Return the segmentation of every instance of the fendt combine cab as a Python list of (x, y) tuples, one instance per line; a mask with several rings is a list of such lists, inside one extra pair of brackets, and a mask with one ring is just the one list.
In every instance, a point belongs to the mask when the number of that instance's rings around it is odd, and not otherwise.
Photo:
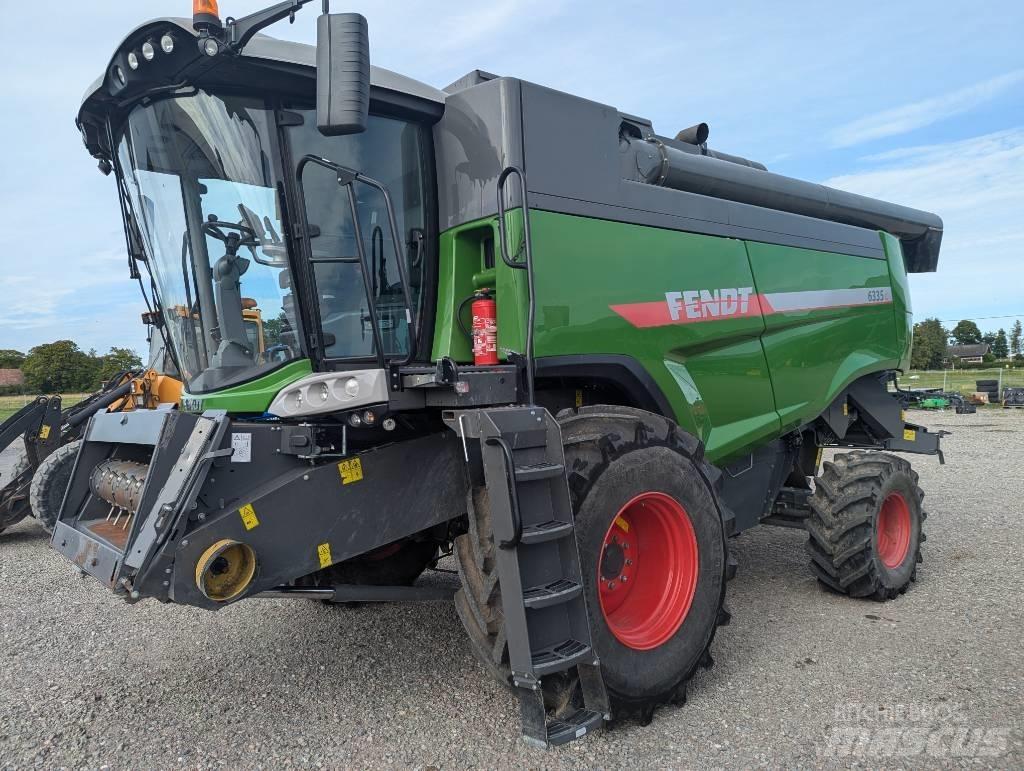
[[(656, 705), (681, 698), (724, 621), (729, 537), (761, 523), (806, 528), (813, 573), (833, 591), (885, 601), (915, 578), (924, 516), (916, 475), (905, 460), (879, 451), (939, 453), (939, 436), (906, 422), (886, 386), (909, 361), (911, 317), (907, 272), (935, 270), (943, 224), (933, 215), (775, 175), (756, 163), (709, 149), (703, 123), (667, 139), (642, 118), (527, 82), (476, 71), (442, 91), (370, 65), (365, 18), (323, 10), (315, 48), (256, 34), (306, 4), (295, 0), (225, 23), (209, 0), (196, 3), (194, 19), (158, 19), (131, 32), (85, 99), (78, 120), (88, 150), (117, 181), (131, 262), (145, 267), (164, 334), (186, 385), (180, 409), (95, 415), (88, 426), (53, 538), (54, 549), (131, 602), (149, 598), (215, 610), (256, 595), (347, 601), (437, 599), (442, 592), (413, 582), (442, 555), (454, 553), (462, 585), (453, 600), (483, 665), (520, 695), (524, 734), (538, 743), (561, 744), (623, 714), (649, 720)], [(260, 307), (259, 344), (246, 331), (246, 311)], [(826, 447), (855, 448), (821, 467)]]

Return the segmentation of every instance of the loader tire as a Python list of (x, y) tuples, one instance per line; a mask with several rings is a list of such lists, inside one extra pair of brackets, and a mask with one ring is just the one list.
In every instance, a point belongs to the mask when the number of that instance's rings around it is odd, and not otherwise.
[[(716, 491), (720, 473), (704, 461), (701, 443), (669, 421), (651, 413), (618, 406), (596, 406), (560, 412), (567, 472), (592, 637), (616, 718), (635, 714), (646, 725), (658, 704), (685, 701), (686, 685), (700, 666), (712, 666), (710, 647), (718, 626), (727, 623), (730, 615), (724, 606), (725, 584), (736, 570), (725, 543), (734, 523), (731, 514), (721, 506)], [(510, 683), (507, 645), (486, 489), (473, 489), (468, 502), (470, 532), (456, 539), (455, 550), (462, 586), (456, 595), (456, 607), (478, 658), (500, 682)], [(684, 598), (676, 603), (638, 608), (640, 618), (647, 614), (649, 623), (632, 623), (603, 603), (601, 574), (611, 556), (616, 568), (625, 570), (623, 556), (608, 539), (625, 517), (636, 517), (631, 524), (639, 535), (645, 515), (636, 508), (646, 503), (663, 510), (648, 522), (649, 534), (658, 535), (657, 521), (664, 521), (667, 535), (696, 550), (664, 552), (654, 548), (648, 570), (669, 566), (667, 555), (686, 557), (670, 567), (691, 566), (691, 583), (682, 586)], [(543, 683), (548, 709), (564, 703), (569, 696), (564, 678), (545, 677)], [(642, 542), (633, 542), (637, 571), (641, 570), (645, 548)], [(677, 596), (655, 584), (647, 588), (660, 597)]]
[(62, 503), (70, 481), (75, 462), (83, 440), (76, 440), (60, 447), (43, 460), (33, 476), (29, 494), (32, 514), (48, 532), (52, 532), (58, 519)]
[(886, 601), (903, 594), (917, 577), (917, 565), (922, 561), (921, 544), (926, 540), (922, 525), (927, 516), (922, 507), (924, 494), (918, 484), (918, 476), (906, 460), (886, 453), (856, 451), (836, 456), (833, 462), (824, 462), (822, 475), (815, 480), (815, 491), (809, 500), (811, 512), (806, 521), (811, 570), (818, 580), (831, 590), (854, 597)]
[(26, 452), (22, 449), (14, 463), (9, 474), (4, 477), (5, 482), (4, 487), (0, 489), (0, 533), (19, 522), (31, 513), (28, 497), (28, 487), (27, 482), (23, 480), (19, 485), (17, 480), (30, 469), (30, 463)]

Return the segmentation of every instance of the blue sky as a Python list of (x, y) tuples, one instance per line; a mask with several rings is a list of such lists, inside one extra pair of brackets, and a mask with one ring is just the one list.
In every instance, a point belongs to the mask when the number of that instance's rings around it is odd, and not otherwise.
[[(948, 319), (1024, 314), (1024, 3), (860, 2), (606, 3), (559, 0), (495, 0), (486, 4), (462, 2), (335, 2), (335, 10), (359, 10), (369, 18), (373, 62), (441, 87), (475, 68), (535, 81), (653, 119), (657, 131), (669, 135), (700, 120), (712, 125), (710, 146), (765, 162), (772, 170), (939, 213), (947, 225), (938, 273), (912, 276), (916, 316)], [(83, 148), (73, 122), (82, 93), (129, 30), (150, 17), (191, 13), (188, 0), (61, 3), (42, 27), (37, 5), (1, 0), (4, 22), (0, 34), (5, 106), (0, 122), (4, 248), (0, 252), (4, 289), (0, 312), (0, 348), (26, 349), (59, 338), (73, 338), (85, 349), (125, 345), (144, 350), (138, 287), (128, 279), (118, 208), (111, 180), (100, 175)], [(312, 43), (319, 3), (313, 3), (292, 26), (278, 24), (272, 34)], [(222, 15), (242, 16), (270, 2), (221, 0)], [(979, 320), (982, 329), (1008, 328), (1014, 319)]]

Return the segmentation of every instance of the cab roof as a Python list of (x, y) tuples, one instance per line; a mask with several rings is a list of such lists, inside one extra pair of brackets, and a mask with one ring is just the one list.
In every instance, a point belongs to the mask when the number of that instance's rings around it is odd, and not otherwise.
[[(241, 52), (241, 58), (283, 63), (316, 68), (316, 47), (308, 44), (282, 40), (263, 34), (256, 34)], [(371, 66), (371, 86), (443, 105), (445, 100), (445, 92), (414, 79), (377, 66)], [(179, 17), (163, 17), (151, 20), (133, 29), (116, 48), (118, 52), (142, 30), (160, 25), (173, 25), (194, 38), (198, 38), (190, 19)], [(85, 109), (93, 100), (104, 96), (103, 87), (115, 58), (112, 58), (105, 72), (90, 85), (82, 98), (81, 109)]]

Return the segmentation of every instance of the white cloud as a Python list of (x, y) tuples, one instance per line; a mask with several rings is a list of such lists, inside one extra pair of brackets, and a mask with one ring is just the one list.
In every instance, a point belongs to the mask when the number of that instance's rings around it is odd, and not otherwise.
[(112, 344), (134, 347), (140, 354), (144, 352), (145, 336), (140, 317), (142, 302), (137, 284), (128, 280), (127, 260), (122, 249), (78, 256), (60, 266), (59, 275), (53, 275), (46, 263), (23, 262), (4, 282), (4, 301), (0, 306), (0, 339), (5, 347), (25, 351), (40, 340), (73, 339), (84, 349), (95, 348), (103, 352)]
[[(944, 234), (937, 273), (911, 275), (916, 317), (937, 316), (944, 319), (1005, 314), (1024, 315), (1024, 299), (1018, 278), (1024, 261), (1024, 126), (955, 142), (909, 148), (863, 159), (875, 165), (869, 170), (830, 178), (824, 184), (938, 213), (944, 219)], [(985, 328), (1012, 325), (1012, 318), (982, 323)]]
[(831, 132), (831, 139), (834, 147), (847, 147), (882, 138), (906, 133), (935, 123), (950, 117), (967, 112), (991, 100), (1024, 81), (1024, 69), (1018, 69), (990, 79), (938, 96), (872, 114), (843, 125)]

